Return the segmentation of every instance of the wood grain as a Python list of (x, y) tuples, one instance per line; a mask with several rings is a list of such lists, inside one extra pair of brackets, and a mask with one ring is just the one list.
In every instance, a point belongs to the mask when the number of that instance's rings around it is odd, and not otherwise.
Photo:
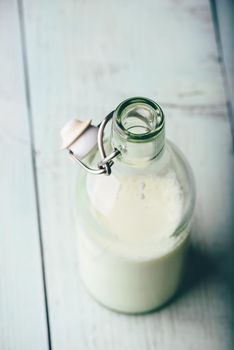
[(37, 215), (36, 211), (34, 185), (31, 157), (31, 143), (29, 131), (25, 96), (21, 46), (17, 5), (15, 1), (0, 1), (0, 40), (1, 44), (0, 67), (0, 153), (1, 165), (0, 188), (1, 199), (0, 228), (0, 350), (12, 350), (47, 349), (47, 330), (45, 320), (44, 298), (41, 271), (41, 260), (38, 237)]
[(233, 61), (234, 53), (234, 43), (233, 39), (234, 21), (234, 2), (231, 0), (213, 0), (211, 2), (214, 21), (216, 32), (216, 36), (217, 46), (219, 53), (224, 85), (226, 91), (227, 105), (229, 117), (231, 125), (232, 135), (234, 145), (234, 59)]
[[(231, 152), (231, 137), (227, 114), (226, 102), (209, 2), (205, 0), (194, 1), (190, 0), (141, 1), (42, 1), (24, 0), (24, 11), (29, 79), (35, 139), (42, 231), (45, 250), (45, 259), (53, 350), (94, 349), (140, 349), (188, 349), (225, 350), (231, 348), (232, 334), (231, 295), (233, 291), (231, 280), (231, 232), (233, 228), (232, 210), (233, 186), (231, 176), (233, 169), (233, 156)], [(80, 172), (64, 155), (59, 153), (59, 130), (68, 119), (77, 116), (85, 119), (91, 117), (97, 122), (123, 99), (134, 95), (141, 95), (153, 98), (164, 107), (167, 118), (168, 136), (176, 142), (186, 154), (193, 166), (197, 184), (198, 196), (193, 238), (193, 248), (188, 258), (185, 283), (180, 293), (174, 301), (158, 312), (142, 316), (127, 316), (111, 312), (101, 307), (86, 294), (81, 283), (78, 270), (77, 249), (73, 198), (76, 177)]]

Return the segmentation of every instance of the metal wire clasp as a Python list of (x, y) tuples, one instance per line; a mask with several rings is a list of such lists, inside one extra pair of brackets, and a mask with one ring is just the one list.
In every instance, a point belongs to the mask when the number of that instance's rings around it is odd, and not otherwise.
[(69, 153), (72, 159), (76, 162), (84, 169), (90, 173), (93, 174), (98, 175), (102, 174), (109, 175), (111, 174), (111, 168), (114, 163), (113, 160), (119, 153), (120, 155), (120, 151), (116, 149), (112, 150), (114, 151), (108, 155), (107, 156), (104, 148), (104, 144), (103, 140), (104, 136), (104, 131), (106, 126), (108, 122), (112, 119), (114, 111), (113, 111), (107, 115), (103, 120), (98, 127), (99, 127), (97, 139), (98, 147), (101, 156), (101, 160), (98, 164), (98, 168), (91, 168), (88, 166), (82, 161), (77, 157), (75, 155), (70, 149)]

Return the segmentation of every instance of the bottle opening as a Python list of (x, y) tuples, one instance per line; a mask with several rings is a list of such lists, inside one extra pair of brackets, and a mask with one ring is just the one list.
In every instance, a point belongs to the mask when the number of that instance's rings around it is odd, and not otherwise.
[(142, 104), (142, 105), (136, 104), (138, 105), (130, 105), (128, 109), (127, 107), (124, 111), (122, 118), (122, 124), (125, 129), (130, 132), (134, 134), (143, 134), (148, 133), (153, 130), (155, 129), (157, 121), (156, 118), (155, 111), (151, 108)]
[(140, 166), (152, 160), (158, 156), (163, 149), (165, 141), (164, 115), (162, 110), (158, 104), (149, 99), (141, 97), (134, 97), (136, 98), (131, 98), (124, 101), (118, 106), (113, 115), (112, 132), (111, 143), (114, 149), (119, 150), (120, 154), (118, 159), (128, 164), (135, 166)]
[(153, 101), (145, 98), (137, 97), (126, 100), (117, 107), (116, 112), (116, 123), (119, 128), (121, 133), (125, 133), (127, 137), (131, 138), (138, 141), (152, 138), (160, 132), (164, 125), (164, 116), (160, 106)]

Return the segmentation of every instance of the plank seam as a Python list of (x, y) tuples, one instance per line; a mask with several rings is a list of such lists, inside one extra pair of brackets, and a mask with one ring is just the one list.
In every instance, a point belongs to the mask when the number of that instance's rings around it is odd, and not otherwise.
[(232, 144), (233, 150), (234, 152), (234, 113), (232, 105), (230, 98), (229, 87), (228, 83), (227, 72), (225, 64), (224, 59), (223, 47), (221, 38), (219, 21), (218, 16), (216, 2), (216, 0), (210, 0), (210, 5), (213, 23), (215, 38), (216, 43), (218, 52), (221, 71), (222, 76), (224, 85), (224, 87), (227, 99), (226, 106), (230, 125), (232, 140)]
[(45, 267), (44, 248), (42, 232), (40, 207), (39, 190), (37, 170), (36, 163), (35, 140), (34, 133), (33, 116), (31, 102), (29, 75), (26, 40), (25, 25), (23, 2), (22, 0), (17, 0), (17, 2), (19, 21), (21, 46), (22, 60), (24, 80), (25, 95), (27, 108), (28, 122), (29, 126), (30, 142), (30, 147), (32, 166), (34, 187), (35, 195), (35, 199), (37, 219), (38, 231), (39, 242), (39, 246), (41, 258), (41, 267), (43, 283), (43, 289), (45, 306), (46, 322), (47, 329), (48, 347), (49, 350), (52, 350), (51, 333), (50, 326), (49, 311), (48, 298)]

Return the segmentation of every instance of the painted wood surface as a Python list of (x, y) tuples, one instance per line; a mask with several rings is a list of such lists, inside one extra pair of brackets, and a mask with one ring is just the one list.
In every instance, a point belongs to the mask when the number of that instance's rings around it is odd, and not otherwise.
[(0, 215), (0, 350), (8, 350), (47, 349), (47, 330), (45, 320), (45, 312), (41, 268), (41, 259), (39, 247), (33, 171), (31, 160), (31, 145), (25, 97), (21, 46), (18, 13), (18, 9), (14, 1), (0, 1), (0, 41), (1, 45), (0, 64), (0, 147), (1, 170), (0, 181), (1, 210)]
[[(144, 349), (186, 349), (226, 350), (232, 347), (232, 296), (234, 291), (232, 282), (233, 208), (233, 158), (231, 136), (226, 100), (209, 1), (201, 0), (195, 2), (191, 0), (139, 1), (46, 1), (24, 0), (22, 4), (21, 20), (25, 29), (24, 53), (30, 93), (28, 99), (33, 126), (39, 195), (40, 223), (45, 257), (46, 281), (52, 349), (61, 350)], [(153, 98), (161, 104), (167, 117), (167, 134), (184, 152), (190, 161), (194, 170), (197, 184), (197, 204), (192, 246), (187, 265), (185, 281), (181, 292), (169, 305), (158, 312), (142, 316), (127, 316), (114, 313), (101, 307), (86, 294), (79, 277), (77, 251), (77, 236), (75, 228), (74, 194), (75, 182), (80, 170), (59, 150), (59, 130), (68, 119), (77, 116), (84, 119), (92, 117), (97, 122), (125, 98), (133, 95), (141, 95)], [(33, 202), (27, 210), (15, 208), (18, 219), (25, 220), (29, 215), (34, 225), (28, 246), (22, 239), (22, 251), (29, 247), (33, 260), (30, 265), (31, 270), (39, 259), (39, 236), (36, 230), (35, 200), (32, 185), (31, 159), (26, 148), (25, 163), (25, 181), (19, 180), (21, 192), (28, 193)], [(21, 322), (20, 332), (31, 339), (43, 329), (43, 300), (42, 275), (27, 275), (28, 267), (24, 265), (22, 269), (26, 281), (33, 287), (36, 279), (41, 289), (41, 294), (35, 292), (34, 298), (39, 298), (38, 329), (35, 322), (28, 329), (22, 321), (24, 315), (2, 317), (10, 323), (5, 324), (4, 332), (9, 332), (11, 322)], [(14, 285), (15, 295), (8, 288), (3, 288), (5, 297), (12, 297), (13, 305), (4, 304), (6, 312), (18, 313), (14, 303), (20, 293)], [(12, 108), (12, 100), (20, 101), (23, 116), (27, 113), (25, 107), (24, 86), (20, 87), (21, 95), (13, 96), (6, 108)], [(20, 348), (20, 339), (6, 333), (5, 341), (9, 349)], [(14, 67), (18, 67), (21, 84), (23, 70), (21, 56), (14, 53)], [(36, 337), (33, 348), (46, 349), (45, 331), (40, 340)], [(10, 276), (7, 269), (3, 278), (14, 275), (19, 257), (15, 255)], [(5, 233), (6, 245), (3, 251), (8, 251), (12, 241)], [(12, 10), (13, 5), (4, 6), (4, 12)], [(18, 23), (18, 18), (11, 17), (10, 22)], [(4, 198), (14, 192), (7, 189)], [(25, 343), (23, 349), (31, 349), (30, 344)], [(12, 29), (11, 25), (5, 23), (4, 28)], [(28, 129), (22, 134), (29, 138)], [(6, 158), (6, 168), (11, 162)], [(13, 140), (7, 143), (13, 148)], [(18, 147), (16, 152), (23, 153)]]
[(224, 85), (226, 90), (227, 100), (227, 106), (232, 129), (232, 134), (234, 138), (234, 58), (234, 42), (233, 38), (234, 26), (234, 2), (231, 0), (214, 0), (210, 3), (212, 3), (213, 15), (215, 23), (216, 34), (217, 44), (220, 54), (221, 67), (223, 75)]

